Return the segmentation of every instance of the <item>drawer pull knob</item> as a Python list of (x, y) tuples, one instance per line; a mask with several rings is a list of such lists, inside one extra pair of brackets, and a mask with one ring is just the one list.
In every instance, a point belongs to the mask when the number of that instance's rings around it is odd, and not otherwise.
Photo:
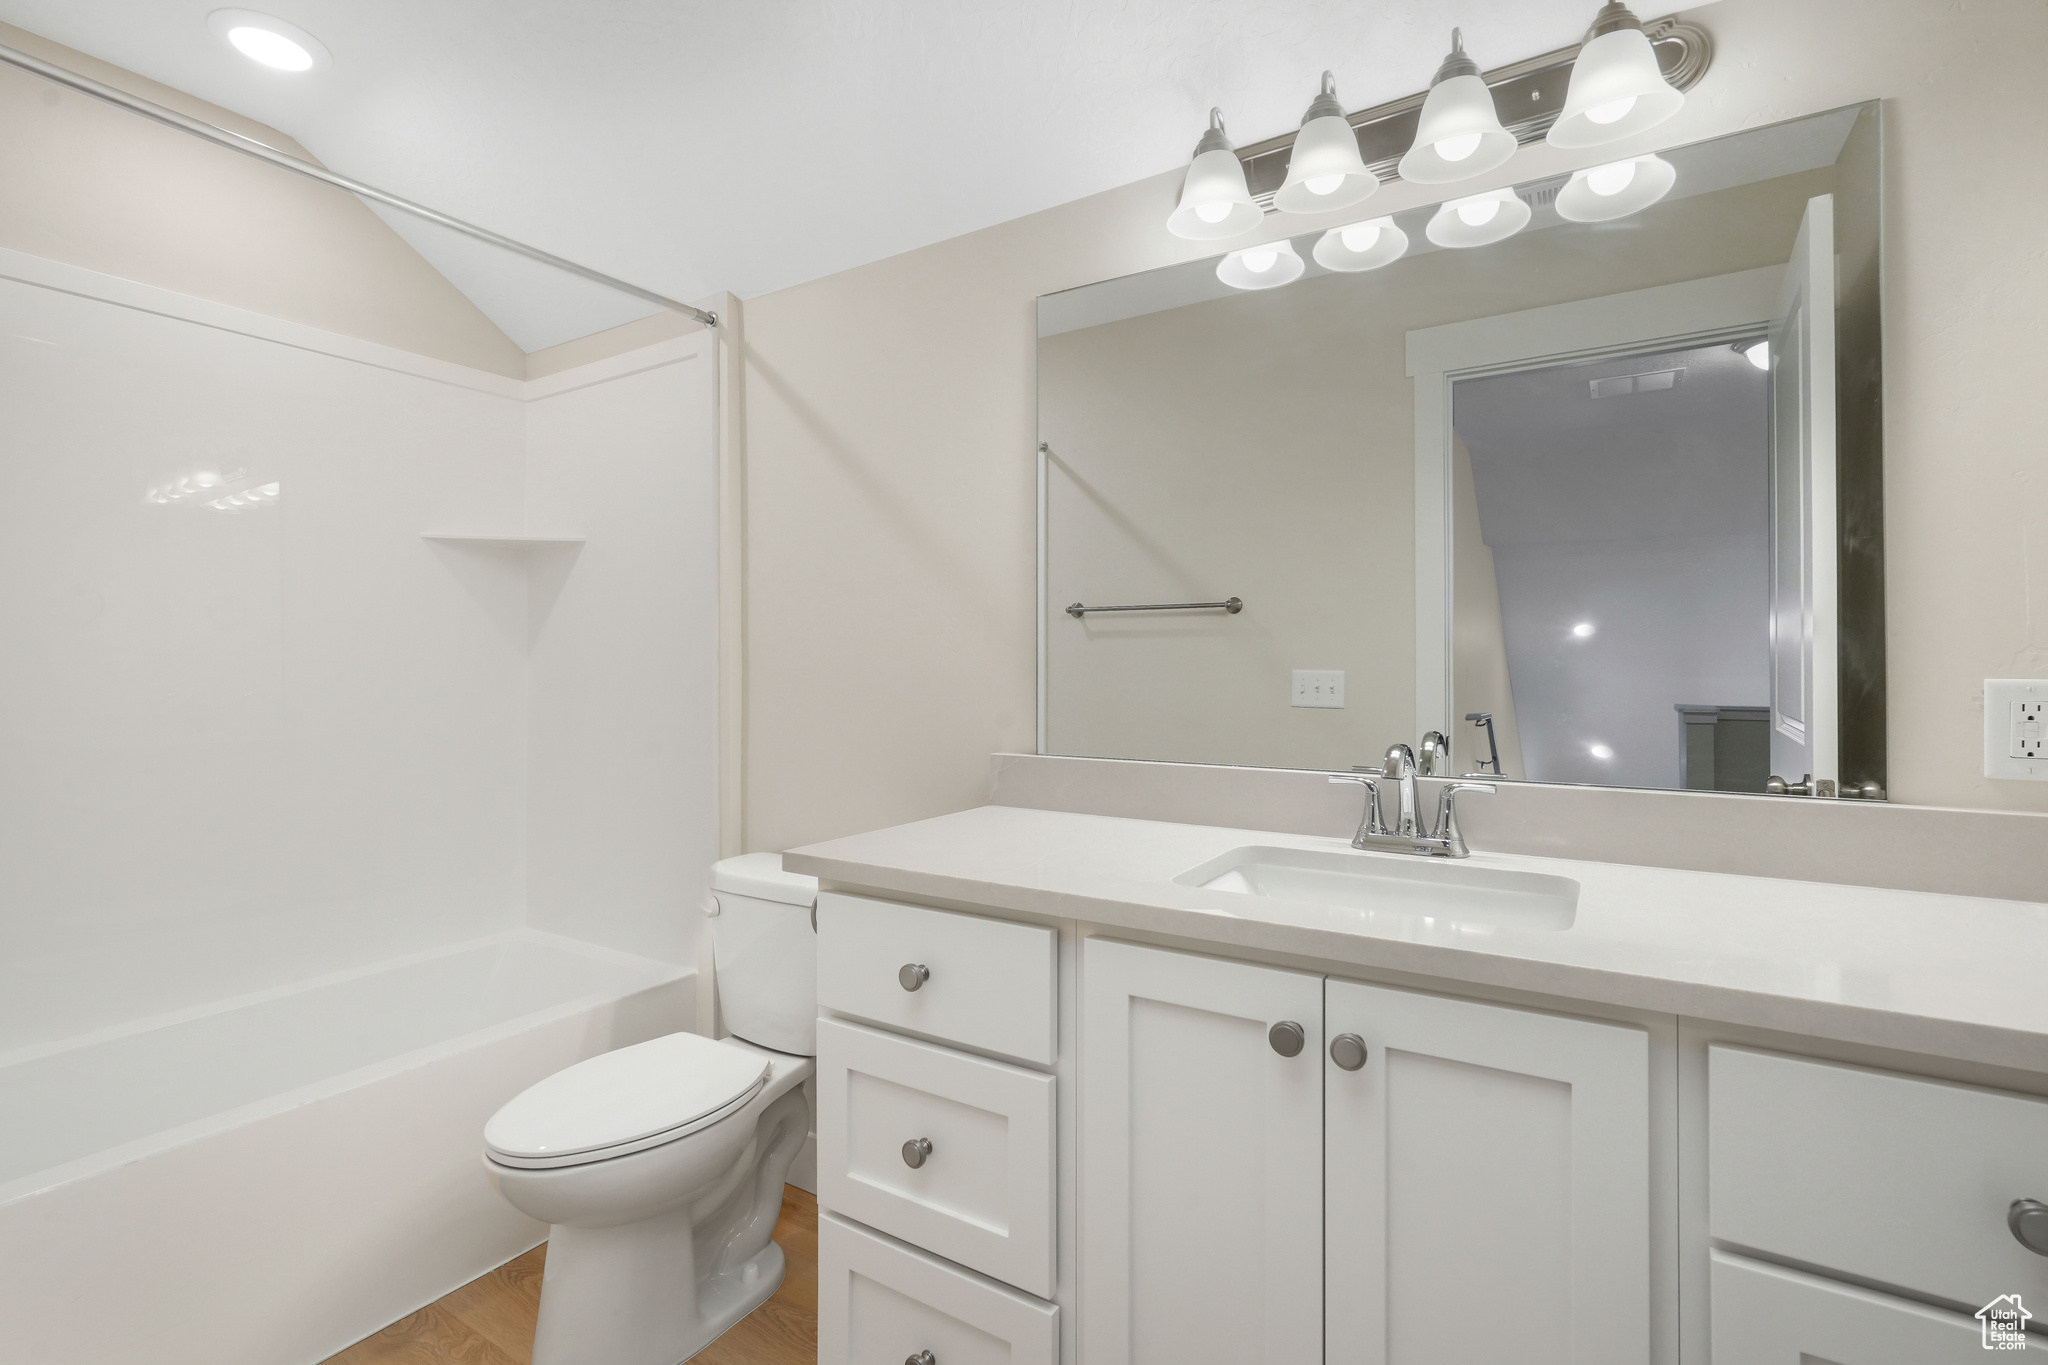
[(927, 1348), (905, 1358), (904, 1365), (937, 1365), (936, 1356)]
[(2030, 1251), (2042, 1256), (2048, 1256), (2048, 1205), (2035, 1199), (2017, 1199), (2010, 1205), (2007, 1218), (2008, 1226), (2015, 1238)]
[(929, 979), (930, 973), (926, 965), (919, 963), (907, 963), (900, 968), (898, 975), (899, 983), (905, 991), (916, 992)]
[(912, 1169), (917, 1169), (922, 1167), (933, 1151), (933, 1144), (928, 1138), (919, 1137), (905, 1142), (902, 1147), (902, 1154), (905, 1164)]
[(1358, 1071), (1365, 1065), (1369, 1054), (1367, 1046), (1359, 1035), (1345, 1032), (1333, 1039), (1329, 1049), (1332, 1060), (1338, 1067), (1347, 1071)]
[(1306, 1037), (1303, 1027), (1295, 1021), (1284, 1021), (1274, 1024), (1269, 1031), (1269, 1042), (1277, 1054), (1289, 1058), (1299, 1055), (1304, 1049)]

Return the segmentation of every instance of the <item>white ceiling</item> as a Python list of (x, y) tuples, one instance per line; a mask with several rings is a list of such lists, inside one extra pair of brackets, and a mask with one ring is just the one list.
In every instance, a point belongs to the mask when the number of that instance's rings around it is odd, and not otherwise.
[[(1, 19), (281, 129), (334, 169), (674, 297), (691, 300), (724, 289), (749, 298), (1135, 181), (1184, 163), (1213, 103), (1241, 144), (1293, 129), (1326, 67), (1347, 108), (1360, 108), (1423, 88), (1461, 24), (1472, 56), (1487, 68), (1577, 42), (1598, 0), (1125, 0), (1090, 4), (1064, 0), (766, 0), (711, 5), (700, 0), (290, 0), (251, 4), (316, 34), (335, 54), (332, 68), (293, 76), (256, 67), (207, 31), (216, 0), (0, 0)], [(442, 234), (417, 234), (415, 243), (529, 349), (585, 332), (607, 307), (631, 318), (646, 307), (555, 298), (530, 271), (501, 269)]]

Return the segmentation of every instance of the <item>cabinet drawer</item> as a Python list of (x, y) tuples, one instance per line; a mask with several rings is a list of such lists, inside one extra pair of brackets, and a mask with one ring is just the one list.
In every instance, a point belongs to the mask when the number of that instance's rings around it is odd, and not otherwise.
[[(834, 893), (823, 893), (818, 906), (818, 996), (821, 1007), (902, 1030), (1048, 1067), (1055, 1060), (1055, 934), (1051, 929)], [(923, 982), (907, 990), (898, 973), (911, 965), (927, 968)]]
[[(1052, 1295), (1055, 1179), (1054, 1078), (1044, 1074), (833, 1020), (820, 1020), (818, 1032), (818, 1168), (820, 1201), (826, 1207), (1043, 1297)], [(931, 1144), (918, 1167), (908, 1165), (904, 1144), (921, 1139)]]
[(1881, 1072), (1726, 1047), (1709, 1048), (1709, 1225), (1715, 1240), (1975, 1308), (2010, 1292), (2048, 1301), (2048, 1258), (2028, 1251), (2007, 1229), (2008, 1208), (2018, 1198), (2048, 1201), (2048, 1101)]
[(1838, 1365), (1958, 1365), (1984, 1359), (1983, 1331), (1972, 1319), (1716, 1251), (1711, 1266), (1712, 1365), (1811, 1365), (1818, 1360)]
[(836, 1216), (824, 1214), (819, 1221), (818, 1365), (894, 1365), (928, 1350), (941, 1365), (1058, 1365), (1058, 1309)]

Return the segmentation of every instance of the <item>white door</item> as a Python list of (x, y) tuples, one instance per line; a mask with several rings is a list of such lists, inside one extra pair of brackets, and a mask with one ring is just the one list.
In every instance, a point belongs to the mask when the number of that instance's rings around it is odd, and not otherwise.
[[(1089, 1365), (1318, 1365), (1322, 1360), (1322, 979), (1314, 976), (1092, 939), (1083, 946), (1081, 991), (1078, 1329), (1080, 1358)], [(1293, 1057), (1276, 1050), (1272, 1031), (1284, 1022), (1299, 1026), (1303, 1045)]]
[(1648, 1036), (1644, 1030), (1331, 979), (1326, 988), (1326, 1247), (1327, 1361), (1336, 1365), (1643, 1365), (1650, 1353)]
[(1956, 1314), (1716, 1251), (1712, 1263), (1712, 1365), (1958, 1365), (1986, 1359), (1987, 1335), (1983, 1323)]
[(1835, 290), (1832, 196), (1810, 199), (1784, 279), (1768, 339), (1772, 378), (1771, 537), (1771, 772), (1793, 784), (1809, 773), (1816, 784), (1838, 782), (1837, 648)]

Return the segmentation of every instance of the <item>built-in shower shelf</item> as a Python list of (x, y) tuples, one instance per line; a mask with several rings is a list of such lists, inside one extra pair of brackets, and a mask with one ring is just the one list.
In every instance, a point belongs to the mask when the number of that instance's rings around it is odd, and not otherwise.
[(467, 544), (522, 549), (584, 544), (586, 537), (577, 535), (422, 533), (422, 539), (451, 544)]

